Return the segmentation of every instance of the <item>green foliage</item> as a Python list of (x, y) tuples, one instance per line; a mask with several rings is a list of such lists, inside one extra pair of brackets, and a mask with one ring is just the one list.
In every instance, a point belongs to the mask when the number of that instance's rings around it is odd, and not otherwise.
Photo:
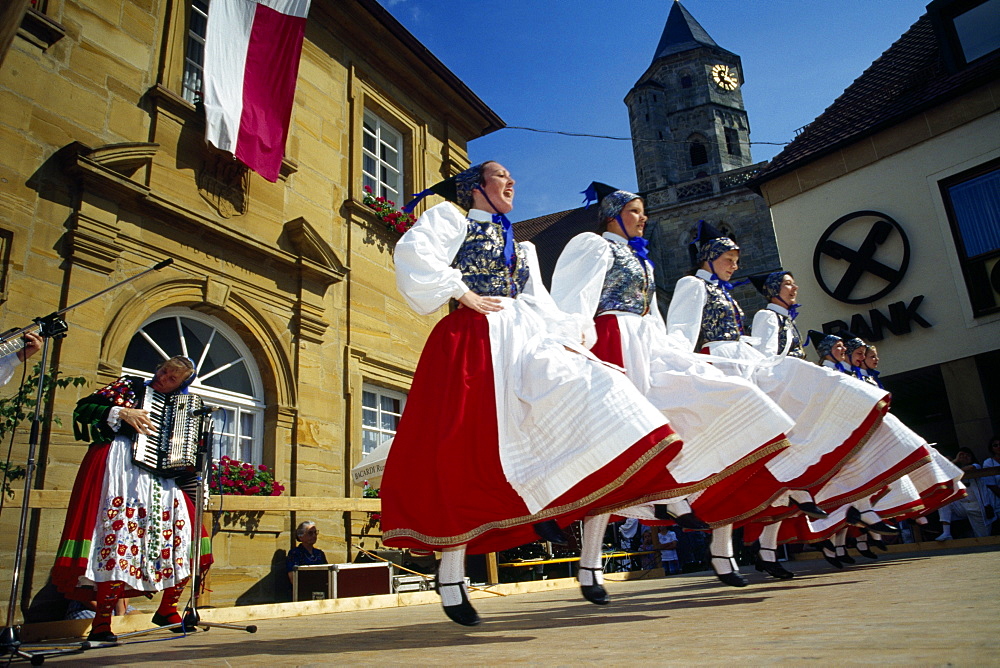
[[(0, 441), (6, 441), (16, 429), (29, 423), (33, 415), (34, 404), (38, 388), (40, 370), (40, 363), (36, 363), (28, 376), (13, 395), (0, 399)], [(79, 376), (73, 377), (63, 376), (57, 371), (52, 374), (45, 374), (45, 380), (42, 401), (43, 407), (50, 406), (53, 389), (87, 384), (86, 378)], [(11, 497), (13, 493), (8, 482), (22, 478), (25, 474), (25, 469), (18, 465), (10, 465), (0, 460), (0, 469), (6, 473), (2, 491)], [(61, 427), (62, 423), (59, 416), (53, 416), (52, 421)]]
[(16, 480), (24, 478), (26, 474), (25, 468), (19, 465), (9, 465), (4, 461), (0, 461), (0, 468), (4, 473), (2, 490), (9, 497), (13, 497), (13, 492), (10, 483)]

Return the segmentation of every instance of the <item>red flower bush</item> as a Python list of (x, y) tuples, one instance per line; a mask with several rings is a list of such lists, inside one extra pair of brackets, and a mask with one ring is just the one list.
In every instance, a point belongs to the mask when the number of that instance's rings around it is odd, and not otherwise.
[(376, 216), (386, 227), (390, 231), (402, 234), (412, 227), (417, 218), (412, 214), (398, 210), (394, 202), (381, 196), (376, 197), (369, 186), (364, 186), (364, 192), (363, 203), (374, 211)]
[(284, 486), (275, 481), (273, 474), (266, 465), (255, 465), (237, 460), (224, 456), (217, 463), (213, 461), (209, 487), (211, 494), (277, 496), (285, 490)]

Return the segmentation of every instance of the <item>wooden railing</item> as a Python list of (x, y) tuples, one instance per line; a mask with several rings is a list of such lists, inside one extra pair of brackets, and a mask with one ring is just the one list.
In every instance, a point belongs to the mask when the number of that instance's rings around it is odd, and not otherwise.
[[(242, 496), (234, 495), (218, 496), (209, 496), (208, 511), (242, 511), (297, 512), (301, 511), (324, 512), (379, 512), (381, 508), (381, 500), (376, 498), (323, 497), (301, 496)], [(28, 504), (30, 508), (47, 509), (68, 509), (71, 494), (69, 490), (43, 490), (32, 490)], [(16, 490), (13, 499), (8, 498), (4, 504), (8, 507), (21, 505), (22, 490)]]

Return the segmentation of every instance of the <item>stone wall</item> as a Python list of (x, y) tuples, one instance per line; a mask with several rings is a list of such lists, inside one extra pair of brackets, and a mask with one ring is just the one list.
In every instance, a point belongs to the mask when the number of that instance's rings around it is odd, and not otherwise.
[[(60, 27), (48, 46), (21, 31), (0, 72), (0, 240), (5, 253), (0, 281), (3, 322), (8, 328), (79, 301), (168, 257), (175, 263), (69, 313), (70, 336), (54, 345), (52, 361), (63, 373), (87, 378), (86, 386), (57, 391), (52, 410), (63, 422), (45, 429), (38, 454), (37, 489), (70, 490), (85, 446), (73, 441), (70, 416), (77, 398), (118, 375), (129, 340), (147, 318), (164, 308), (182, 307), (213, 315), (232, 328), (252, 352), (265, 388), (264, 460), (293, 495), (346, 497), (361, 495), (350, 483), (349, 469), (361, 459), (360, 390), (363, 381), (406, 392), (425, 337), (439, 316), (416, 317), (395, 291), (391, 253), (398, 234), (387, 232), (361, 200), (361, 121), (365, 108), (375, 111), (405, 134), (405, 192), (414, 192), (467, 164), (466, 142), (497, 121), (469, 99), (385, 25), (368, 2), (312, 2), (282, 175), (273, 185), (205, 146), (202, 111), (180, 97), (188, 3), (163, 0), (68, 0), (48, 3), (47, 14), (32, 17)], [(307, 518), (324, 527), (323, 549), (336, 561), (349, 557), (349, 521), (342, 512), (267, 514), (256, 531), (222, 526), (216, 538), (213, 605), (265, 601), (277, 554), (293, 546), (292, 527)], [(65, 513), (55, 509), (31, 511), (22, 603), (25, 610), (47, 582)], [(1, 521), (4, 554), (13, 554), (18, 508), (6, 508)], [(16, 437), (13, 461), (24, 462), (26, 437)], [(0, 566), (0, 581), (9, 579), (10, 559)]]

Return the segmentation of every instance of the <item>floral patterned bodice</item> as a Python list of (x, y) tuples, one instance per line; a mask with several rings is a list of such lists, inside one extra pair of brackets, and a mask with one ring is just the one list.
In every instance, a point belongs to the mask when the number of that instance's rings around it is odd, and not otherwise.
[(743, 333), (742, 325), (744, 313), (737, 302), (728, 298), (723, 288), (711, 282), (700, 279), (705, 283), (707, 298), (703, 309), (700, 336), (701, 344), (718, 341), (738, 341)]
[(618, 311), (645, 315), (649, 310), (653, 297), (655, 288), (651, 277), (650, 270), (632, 251), (628, 245), (607, 240), (611, 250), (613, 259), (612, 265), (606, 273), (596, 315), (609, 311)]
[(504, 240), (503, 229), (500, 223), (476, 221), (469, 219), (467, 235), (451, 266), (462, 271), (463, 280), (470, 290), (481, 296), (516, 297), (522, 292), (529, 278), (529, 271), (525, 250), (515, 243), (515, 262), (513, 267), (508, 267), (503, 259)]
[(778, 339), (778, 353), (784, 351), (789, 334), (791, 334), (791, 343), (787, 356), (805, 359), (805, 353), (801, 341), (801, 337), (797, 328), (793, 321), (789, 316), (778, 313), (776, 313), (779, 322)]
[(865, 382), (875, 386), (880, 387), (879, 383), (873, 377), (866, 373), (862, 372), (860, 378)]

